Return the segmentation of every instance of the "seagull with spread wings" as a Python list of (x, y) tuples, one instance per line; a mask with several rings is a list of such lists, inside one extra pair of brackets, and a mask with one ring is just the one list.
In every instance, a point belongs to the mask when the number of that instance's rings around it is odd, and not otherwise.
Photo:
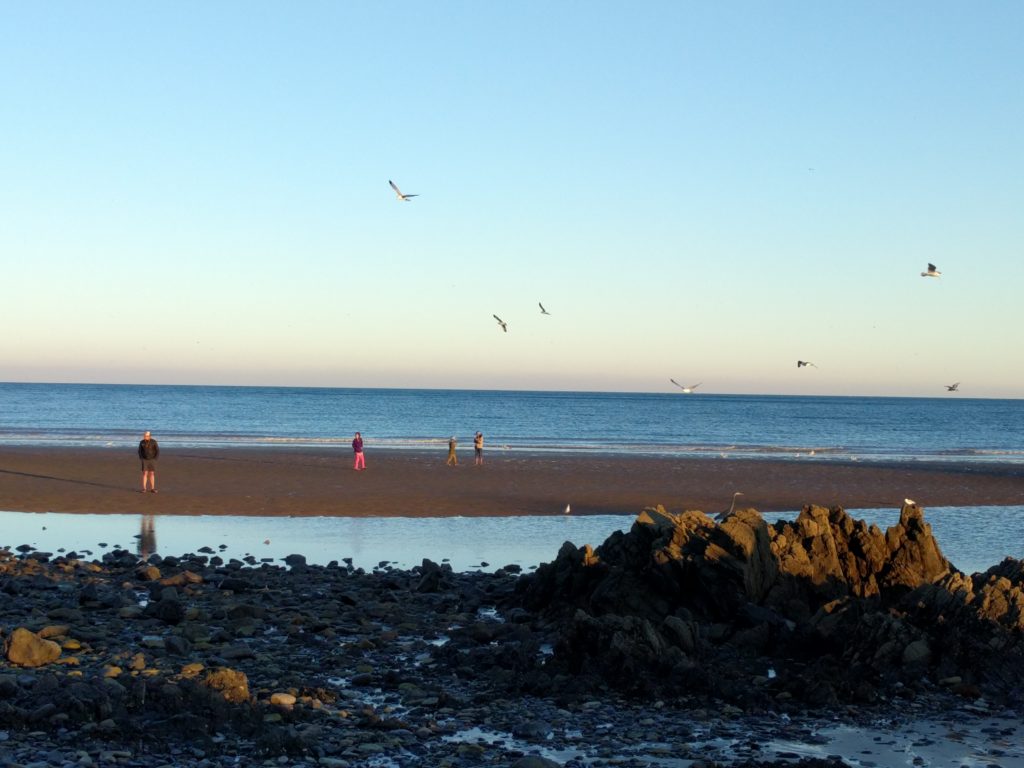
[(797, 363), (797, 367), (800, 368), (807, 366), (818, 368), (813, 362), (798, 360)]
[(411, 198), (418, 196), (418, 194), (403, 194), (397, 185), (391, 180), (389, 180), (389, 184), (395, 192), (397, 196), (400, 201), (410, 201)]
[(959, 383), (960, 382), (956, 382), (956, 383), (949, 385), (944, 385), (949, 392), (954, 392), (958, 391)]
[(499, 325), (503, 331), (507, 333), (507, 323), (495, 314), (496, 315), (492, 315)]
[(693, 391), (702, 384), (699, 383), (687, 386), (680, 385), (675, 379), (670, 378), (670, 382), (681, 389), (683, 393), (689, 394), (694, 392)]
[(537, 302), (543, 315), (550, 315), (551, 313), (546, 310), (541, 302)]
[(927, 271), (920, 273), (922, 277), (939, 277), (942, 273), (938, 270), (934, 264), (928, 262), (927, 267)]

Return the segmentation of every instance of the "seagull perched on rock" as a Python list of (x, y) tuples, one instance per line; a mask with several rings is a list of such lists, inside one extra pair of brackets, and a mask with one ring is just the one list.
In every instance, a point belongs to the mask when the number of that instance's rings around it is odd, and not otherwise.
[(506, 322), (496, 315), (492, 315), (499, 325), (503, 331), (507, 333), (507, 326)]
[(552, 314), (548, 312), (544, 307), (542, 303), (538, 302), (538, 307), (539, 305), (542, 314), (545, 315), (549, 315)]
[(813, 362), (798, 360), (796, 364), (798, 368), (809, 366), (817, 368), (817, 367)]
[(956, 383), (949, 385), (944, 385), (949, 392), (954, 392), (958, 391), (959, 383), (960, 382), (956, 382)]
[(675, 379), (670, 378), (670, 382), (681, 389), (683, 393), (687, 393), (688, 394), (692, 393), (695, 389), (701, 385), (701, 383), (699, 383), (687, 386), (680, 385)]
[(920, 273), (922, 277), (939, 277), (941, 273), (934, 264), (928, 262), (927, 267), (927, 271)]
[(715, 515), (715, 520), (721, 522), (725, 521), (734, 514), (737, 497), (745, 495), (741, 492), (735, 492), (732, 497), (732, 501), (729, 508)]
[(917, 502), (909, 498), (905, 498), (904, 501), (904, 505), (909, 506), (917, 506)]
[(389, 180), (389, 184), (395, 192), (397, 196), (400, 201), (410, 201), (411, 198), (418, 196), (418, 194), (403, 194), (396, 184), (391, 180)]

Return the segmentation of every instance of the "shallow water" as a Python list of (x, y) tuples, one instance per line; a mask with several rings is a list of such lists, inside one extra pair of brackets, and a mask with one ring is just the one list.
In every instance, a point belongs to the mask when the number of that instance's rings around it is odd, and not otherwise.
[[(425, 559), (449, 562), (454, 570), (493, 570), (512, 563), (526, 570), (554, 559), (563, 543), (600, 545), (612, 532), (630, 529), (634, 516), (599, 515), (595, 516), (394, 518), (295, 517), (92, 515), (57, 513), (0, 512), (0, 547), (14, 548), (24, 543), (45, 552), (75, 551), (97, 557), (114, 546), (138, 552), (144, 525), (150, 524), (155, 543), (148, 548), (163, 555), (183, 555), (207, 546), (226, 559), (250, 556), (276, 561), (292, 553), (303, 554), (310, 563), (321, 564), (351, 558), (355, 566), (370, 570), (385, 562), (404, 569), (418, 565)], [(989, 506), (985, 507), (939, 507), (925, 510), (925, 520), (930, 524), (944, 554), (963, 572), (982, 571), (1008, 557), (1024, 559), (1024, 506)], [(854, 516), (885, 529), (899, 521), (899, 509), (847, 510)], [(763, 514), (769, 522), (796, 517), (796, 511)]]
[[(713, 722), (714, 727), (697, 723), (685, 747), (684, 754), (700, 754), (700, 759), (678, 756), (672, 744), (646, 743), (620, 747), (619, 758), (642, 761), (642, 765), (662, 768), (689, 768), (710, 759), (728, 761), (749, 753), (753, 733), (759, 744), (755, 754), (758, 759), (793, 760), (841, 755), (847, 764), (856, 768), (877, 768), (881, 766), (948, 766), (952, 768), (974, 768), (1024, 765), (1024, 747), (1017, 733), (1021, 726), (1019, 719), (999, 717), (976, 718), (965, 714), (958, 719), (928, 717), (896, 724), (882, 723), (866, 727), (806, 718), (780, 720), (772, 717)], [(581, 734), (563, 734), (551, 744), (538, 745), (521, 740), (508, 733), (472, 727), (452, 734), (447, 740), (463, 743), (499, 744), (526, 754), (535, 753), (558, 762), (573, 760), (584, 766), (608, 764), (594, 761), (594, 750), (587, 745), (593, 740)], [(786, 726), (806, 732), (805, 738), (764, 738), (765, 734), (777, 733)]]

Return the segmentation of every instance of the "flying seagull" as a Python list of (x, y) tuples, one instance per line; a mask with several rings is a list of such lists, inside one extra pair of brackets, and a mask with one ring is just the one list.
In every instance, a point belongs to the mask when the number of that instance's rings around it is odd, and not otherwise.
[(507, 333), (507, 326), (506, 322), (496, 315), (492, 315), (497, 322), (499, 324), (503, 331)]
[(921, 276), (926, 277), (938, 277), (942, 274), (933, 263), (928, 263), (926, 272), (920, 272)]
[(956, 383), (949, 385), (944, 385), (949, 392), (954, 392), (958, 391), (959, 383), (960, 382), (956, 382)]
[(732, 497), (732, 501), (729, 508), (715, 515), (714, 519), (722, 523), (734, 514), (737, 497), (745, 495), (741, 492), (735, 492)]
[(695, 389), (701, 385), (701, 383), (694, 384), (689, 386), (684, 386), (680, 384), (676, 381), (670, 377), (670, 382), (672, 383), (681, 389), (683, 393), (687, 393), (688, 394), (692, 393)]
[(418, 194), (403, 194), (396, 184), (391, 180), (389, 180), (389, 184), (395, 192), (397, 196), (400, 201), (410, 201), (411, 198), (418, 196)]
[(548, 312), (544, 307), (542, 303), (538, 302), (541, 312), (544, 315), (549, 315), (552, 314)]
[(812, 362), (798, 360), (796, 364), (798, 368), (803, 368), (801, 367), (809, 366), (817, 368), (817, 366)]

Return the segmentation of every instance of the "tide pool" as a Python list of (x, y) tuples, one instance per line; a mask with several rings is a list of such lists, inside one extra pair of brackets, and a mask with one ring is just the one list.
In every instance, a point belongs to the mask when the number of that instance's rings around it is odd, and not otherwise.
[[(370, 570), (384, 562), (404, 570), (419, 565), (424, 558), (449, 563), (455, 571), (492, 570), (511, 564), (527, 570), (554, 559), (563, 542), (598, 547), (612, 532), (629, 530), (634, 516), (599, 515), (593, 516), (392, 518), (207, 516), (149, 516), (139, 515), (0, 512), (0, 546), (13, 549), (21, 544), (56, 554), (73, 550), (89, 559), (117, 547), (138, 553), (144, 532), (152, 535), (146, 546), (164, 556), (195, 553), (206, 546), (225, 559), (252, 557), (278, 562), (289, 554), (303, 554), (310, 563), (321, 564), (350, 558), (355, 566)], [(924, 510), (944, 555), (965, 573), (980, 572), (1008, 557), (1024, 559), (1024, 506), (939, 507)], [(899, 509), (847, 510), (853, 516), (887, 529), (898, 521)], [(763, 514), (768, 522), (796, 517), (797, 511)]]

